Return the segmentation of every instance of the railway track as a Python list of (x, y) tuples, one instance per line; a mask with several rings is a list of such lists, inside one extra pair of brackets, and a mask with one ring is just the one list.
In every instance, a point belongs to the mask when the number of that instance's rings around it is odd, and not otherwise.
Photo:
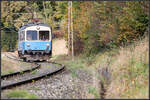
[[(40, 79), (47, 76), (52, 75), (64, 69), (64, 65), (62, 64), (61, 64), (54, 62), (49, 61), (45, 62), (41, 64), (41, 62), (27, 62), (30, 63), (34, 63), (34, 67), (25, 70), (12, 73), (11, 74), (1, 75), (1, 89), (3, 90), (9, 88), (10, 88), (23, 84), (30, 82), (32, 82), (36, 80)], [(23, 63), (23, 60), (19, 59), (16, 57), (10, 54), (11, 56), (11, 57), (7, 55), (6, 56), (11, 59), (19, 61), (22, 61)]]

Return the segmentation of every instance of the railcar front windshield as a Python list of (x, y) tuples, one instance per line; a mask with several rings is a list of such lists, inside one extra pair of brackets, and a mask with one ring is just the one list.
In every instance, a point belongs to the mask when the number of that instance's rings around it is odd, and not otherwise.
[(37, 31), (33, 30), (28, 30), (27, 33), (27, 40), (37, 40)]
[(49, 40), (49, 31), (39, 31), (39, 40), (43, 40), (44, 41)]

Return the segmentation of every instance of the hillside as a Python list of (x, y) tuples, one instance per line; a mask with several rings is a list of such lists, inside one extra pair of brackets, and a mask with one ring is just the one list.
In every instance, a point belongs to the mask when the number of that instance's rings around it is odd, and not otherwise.
[[(81, 56), (75, 57), (75, 61), (70, 60), (70, 57), (63, 55), (59, 56), (54, 60), (63, 63), (67, 66), (67, 68), (72, 70), (72, 72), (73, 76), (77, 76), (79, 77), (76, 72), (80, 69), (87, 70), (91, 73), (92, 72), (93, 81), (91, 85), (91, 86), (85, 88), (89, 89), (89, 94), (91, 94), (96, 98), (98, 97), (96, 96), (101, 96), (101, 88), (100, 84), (103, 83), (106, 91), (105, 94), (105, 98), (148, 98), (148, 91), (149, 65), (149, 56), (148, 37), (144, 39), (136, 42), (128, 46), (124, 47), (119, 47), (121, 48), (105, 51), (100, 53), (95, 56), (87, 58), (88, 57)], [(106, 76), (101, 74), (102, 70), (104, 74), (105, 71), (106, 72), (105, 69), (108, 69)], [(91, 87), (93, 88), (92, 92), (90, 92)], [(90, 98), (94, 98), (92, 97), (90, 96)]]

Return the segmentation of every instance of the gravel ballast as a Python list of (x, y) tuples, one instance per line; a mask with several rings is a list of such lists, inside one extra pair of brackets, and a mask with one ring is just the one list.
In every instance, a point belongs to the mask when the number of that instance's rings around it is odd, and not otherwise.
[[(30, 93), (31, 93), (35, 94), (38, 98), (43, 99), (75, 99), (86, 99), (88, 94), (88, 88), (92, 81), (92, 75), (90, 80), (88, 77), (87, 79), (82, 76), (74, 77), (72, 77), (71, 71), (70, 71), (67, 69), (64, 70), (56, 74), (51, 76), (47, 76), (46, 78), (43, 78), (37, 81), (30, 83), (25, 84), (18, 87), (15, 89), (25, 89)], [(11, 90), (10, 89), (2, 91), (4, 94)], [(79, 74), (81, 71), (82, 75), (84, 72), (80, 70), (76, 72)], [(88, 75), (87, 71), (86, 73), (85, 71), (86, 75)], [(6, 97), (4, 96), (4, 98), (8, 98)]]

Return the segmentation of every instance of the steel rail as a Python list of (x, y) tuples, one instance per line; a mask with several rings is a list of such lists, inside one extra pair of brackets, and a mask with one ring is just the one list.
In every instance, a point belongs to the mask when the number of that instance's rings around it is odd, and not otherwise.
[[(8, 84), (2, 85), (2, 82), (1, 84), (1, 88), (2, 90), (5, 89), (9, 88), (23, 84), (30, 82), (32, 82), (32, 80), (37, 80), (42, 78), (46, 76), (52, 75), (64, 69), (65, 66), (63, 64), (55, 63), (57, 62), (48, 61), (45, 63), (51, 63), (52, 64), (54, 68), (58, 68), (54, 70), (49, 70), (49, 72), (46, 72), (41, 74), (37, 76), (34, 76), (30, 78), (18, 81), (15, 81)], [(25, 74), (25, 72), (30, 72), (36, 69), (40, 68), (41, 64), (34, 62), (28, 62), (31, 63), (37, 64), (37, 66), (33, 68), (28, 69), (26, 70), (13, 73), (4, 75), (1, 76), (2, 80), (3, 79), (5, 78), (7, 81), (7, 78), (12, 76)], [(15, 58), (10, 57), (6, 55), (8, 58), (13, 59), (18, 61), (22, 61), (23, 63), (23, 61), (15, 57)], [(57, 67), (53, 64), (57, 64), (61, 66), (59, 67)]]
[(32, 68), (21, 71), (18, 71), (13, 73), (2, 75), (1, 74), (1, 79), (10, 77), (11, 76), (12, 76), (24, 73), (32, 71), (41, 67), (40, 66), (38, 63), (37, 66)]

